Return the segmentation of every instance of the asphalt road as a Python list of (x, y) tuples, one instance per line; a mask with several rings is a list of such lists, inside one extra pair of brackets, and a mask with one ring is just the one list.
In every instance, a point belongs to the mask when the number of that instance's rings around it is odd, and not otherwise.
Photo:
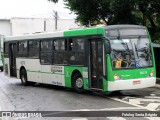
[[(160, 88), (155, 87), (137, 90), (133, 90), (123, 91), (120, 93), (110, 93), (104, 94), (92, 92), (89, 92), (85, 94), (78, 94), (71, 90), (72, 89), (68, 89), (61, 87), (54, 87), (56, 86), (38, 84), (33, 86), (25, 86), (21, 85), (21, 81), (17, 79), (11, 78), (6, 77), (1, 71), (0, 73), (0, 110), (5, 111), (63, 111), (104, 111), (102, 110), (109, 111), (159, 111), (160, 109)], [(90, 117), (81, 117), (81, 115), (78, 116), (80, 117), (61, 117), (47, 118), (49, 117), (43, 118), (27, 118), (30, 119), (36, 120), (43, 119), (54, 119), (59, 120), (63, 119), (72, 120), (92, 120), (90, 119), (97, 120), (108, 120), (106, 119), (112, 120), (117, 119), (124, 120), (129, 119), (133, 119), (135, 118), (117, 117), (103, 117), (99, 118), (95, 117), (94, 118)], [(147, 117), (142, 117), (140, 118), (136, 118), (139, 119), (151, 119)], [(16, 118), (17, 119), (22, 119), (20, 118)], [(14, 118), (10, 118), (10, 119), (14, 119)], [(153, 119), (157, 119), (159, 118), (155, 118)]]

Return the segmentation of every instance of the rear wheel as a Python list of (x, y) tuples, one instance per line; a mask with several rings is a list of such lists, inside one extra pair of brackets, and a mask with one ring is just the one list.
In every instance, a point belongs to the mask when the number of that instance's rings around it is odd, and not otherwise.
[(72, 86), (74, 90), (78, 93), (83, 93), (84, 91), (83, 86), (83, 82), (82, 75), (79, 73), (77, 73), (73, 76), (72, 81)]
[(29, 85), (29, 82), (27, 80), (27, 74), (25, 69), (22, 69), (20, 73), (20, 78), (23, 85), (25, 86)]

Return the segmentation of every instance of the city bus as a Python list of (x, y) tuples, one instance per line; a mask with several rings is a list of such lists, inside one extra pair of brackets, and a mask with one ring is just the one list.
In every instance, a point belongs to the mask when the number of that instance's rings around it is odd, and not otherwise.
[(59, 31), (51, 33), (45, 33), (33, 34), (17, 36), (10, 36), (5, 38), (4, 47), (4, 59), (5, 75), (12, 77), (20, 78), (23, 85), (28, 85), (36, 83), (53, 84), (51, 85), (63, 86), (69, 88), (73, 88), (76, 92), (81, 93), (88, 90), (91, 91), (97, 91), (101, 92), (114, 91), (137, 89), (155, 86), (156, 80), (155, 64), (154, 60), (153, 49), (148, 31), (146, 27), (137, 25), (113, 25), (109, 26), (90, 28), (77, 29), (64, 31)]

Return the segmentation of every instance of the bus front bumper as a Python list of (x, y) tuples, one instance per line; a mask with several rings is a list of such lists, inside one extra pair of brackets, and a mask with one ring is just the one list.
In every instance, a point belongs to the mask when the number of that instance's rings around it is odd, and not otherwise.
[(156, 82), (156, 77), (152, 77), (148, 78), (144, 78), (136, 79), (122, 80), (108, 81), (108, 91), (124, 90), (137, 89), (151, 87), (155, 86)]

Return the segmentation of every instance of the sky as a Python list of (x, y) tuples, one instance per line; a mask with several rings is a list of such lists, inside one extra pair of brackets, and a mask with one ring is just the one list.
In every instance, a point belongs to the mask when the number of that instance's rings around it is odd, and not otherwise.
[(8, 18), (16, 17), (29, 18), (53, 18), (53, 10), (58, 12), (59, 18), (60, 19), (72, 19), (76, 17), (73, 13), (71, 14), (70, 15), (71, 11), (69, 9), (65, 8), (65, 6), (63, 2), (63, 0), (59, 0), (59, 2), (55, 4), (56, 3), (50, 2), (47, 1), (49, 0), (0, 0), (0, 17), (1, 19)]

